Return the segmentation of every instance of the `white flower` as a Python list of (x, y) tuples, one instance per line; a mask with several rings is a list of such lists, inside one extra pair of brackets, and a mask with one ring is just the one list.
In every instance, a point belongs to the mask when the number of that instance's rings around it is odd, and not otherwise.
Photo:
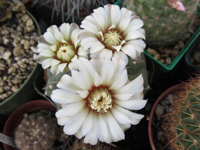
[(131, 124), (134, 125), (138, 124), (144, 115), (138, 114), (129, 110), (140, 110), (145, 106), (147, 101), (143, 100), (143, 83), (144, 83), (142, 75), (140, 75), (135, 79), (131, 81), (128, 80), (127, 70), (125, 68), (125, 63), (123, 60), (113, 57), (112, 60), (108, 59), (91, 59), (90, 61), (84, 58), (80, 58), (77, 62), (78, 70), (71, 70), (72, 75), (70, 76), (66, 74), (61, 78), (57, 85), (58, 89), (57, 89), (52, 92), (51, 99), (55, 102), (61, 104), (62, 108), (56, 112), (56, 116), (59, 124), (64, 126), (64, 132), (69, 135), (74, 135), (79, 138), (81, 138), (85, 136), (84, 141), (85, 143), (89, 143), (93, 145), (100, 141), (109, 143), (114, 141), (115, 142), (121, 140), (125, 138), (124, 131), (130, 128)]
[(103, 7), (100, 7), (94, 10), (94, 12), (83, 20), (81, 26), (84, 30), (79, 33), (78, 38), (81, 39), (81, 44), (85, 50), (89, 48), (92, 58), (111, 58), (114, 56), (123, 59), (128, 64), (128, 59), (127, 55), (134, 59), (139, 59), (141, 52), (143, 52), (146, 45), (142, 39), (145, 39), (145, 31), (141, 28), (143, 25), (143, 21), (137, 16), (132, 14), (133, 12), (125, 8), (119, 8), (119, 6), (115, 5), (108, 4)]
[(80, 41), (77, 37), (78, 33), (82, 30), (74, 23), (70, 24), (66, 23), (63, 23), (59, 28), (55, 25), (50, 26), (45, 33), (41, 36), (40, 37), (38, 41), (38, 47), (37, 52), (39, 53), (36, 59), (38, 63), (42, 64), (43, 69), (50, 68), (51, 73), (55, 75), (60, 73), (61, 72), (66, 72), (70, 69), (76, 69), (75, 61), (80, 57), (87, 57), (88, 52), (83, 50), (80, 46)]

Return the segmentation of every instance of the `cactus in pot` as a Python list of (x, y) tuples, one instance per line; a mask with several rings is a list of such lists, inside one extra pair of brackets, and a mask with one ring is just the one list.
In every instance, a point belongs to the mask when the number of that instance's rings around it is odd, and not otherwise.
[(200, 80), (200, 75), (197, 75), (197, 77), (191, 79), (186, 83), (184, 88), (179, 92), (176, 95), (174, 99), (174, 111), (165, 115), (164, 116), (165, 120), (165, 124), (167, 128), (165, 135), (168, 140), (168, 144), (165, 146), (171, 149), (176, 149), (199, 150), (200, 148), (200, 138), (199, 140), (200, 132)]
[(178, 42), (191, 27), (194, 21), (195, 15), (197, 10), (197, 6), (199, 2), (199, 0), (161, 0), (147, 0), (149, 1), (143, 0), (125, 0), (122, 2), (122, 6), (127, 8), (131, 10), (136, 14), (143, 19), (144, 23), (144, 27), (146, 34), (146, 43), (149, 45), (153, 45), (164, 46), (171, 45)]
[(47, 110), (43, 109), (41, 110), (29, 113), (25, 113), (23, 118), (20, 123), (17, 127), (15, 131), (15, 138), (14, 136), (15, 143), (18, 149), (23, 150), (48, 150), (52, 149), (56, 150), (57, 148), (61, 148), (65, 142), (68, 138), (68, 136), (64, 135), (62, 132), (62, 127), (58, 125), (55, 117), (54, 112)]

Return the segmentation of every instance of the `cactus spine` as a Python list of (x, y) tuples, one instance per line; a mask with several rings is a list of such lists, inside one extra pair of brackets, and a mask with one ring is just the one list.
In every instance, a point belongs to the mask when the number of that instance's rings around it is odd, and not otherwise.
[(187, 150), (199, 150), (200, 148), (200, 96), (200, 75), (192, 79), (190, 79), (190, 81), (185, 84), (185, 87), (181, 92), (177, 93), (177, 94), (174, 100), (174, 112), (165, 115), (166, 121), (166, 125), (168, 129), (165, 134), (169, 142), (167, 145), (170, 149)]
[(146, 34), (146, 43), (149, 45), (155, 45), (162, 46), (171, 45), (178, 42), (179, 40), (183, 38), (184, 35), (188, 30), (192, 26), (197, 9), (197, 6), (199, 2), (199, 0), (180, 0), (184, 6), (185, 7), (185, 11), (181, 11), (170, 7), (169, 4), (168, 0), (124, 0), (121, 5), (131, 10), (141, 18), (144, 22), (144, 27)]

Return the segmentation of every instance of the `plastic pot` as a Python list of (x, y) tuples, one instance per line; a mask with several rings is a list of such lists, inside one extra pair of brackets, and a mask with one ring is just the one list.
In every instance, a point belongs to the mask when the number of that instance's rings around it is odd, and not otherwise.
[(184, 83), (179, 83), (181, 84), (177, 84), (171, 87), (166, 90), (158, 97), (153, 106), (151, 110), (150, 115), (148, 126), (148, 134), (150, 143), (152, 150), (156, 150), (156, 143), (154, 141), (154, 137), (156, 136), (154, 132), (153, 131), (153, 127), (155, 115), (155, 111), (158, 104), (163, 100), (170, 94), (173, 94), (181, 90), (182, 87), (184, 87)]
[[(41, 67), (39, 64), (36, 64), (29, 76), (23, 84), (19, 89), (19, 90), (12, 95), (8, 98), (2, 102), (0, 104), (0, 114), (9, 114), (11, 113), (20, 106), (25, 103), (36, 98), (37, 96), (37, 94), (35, 90), (34, 91), (33, 82), (34, 78), (37, 73)], [(38, 34), (38, 36), (41, 35), (40, 27), (39, 26), (35, 18), (27, 11), (28, 15), (32, 18), (36, 26)]]
[[(23, 117), (25, 113), (29, 113), (41, 110), (43, 109), (48, 110), (55, 112), (56, 112), (56, 107), (47, 101), (43, 100), (35, 100), (30, 102), (29, 102), (23, 105), (16, 110), (11, 114), (6, 122), (6, 123), (3, 130), (3, 134), (4, 134), (14, 139), (14, 133), (16, 128), (23, 118)], [(5, 150), (17, 150), (17, 149), (6, 144), (3, 144)]]
[(145, 50), (144, 52), (145, 54), (146, 55), (154, 61), (156, 68), (162, 72), (165, 72), (166, 73), (174, 69), (174, 68), (182, 58), (184, 55), (188, 50), (200, 34), (200, 26), (192, 36), (181, 50), (178, 55), (174, 58), (170, 65), (166, 66), (152, 56)]
[(200, 40), (200, 36), (198, 36), (195, 40), (191, 47), (189, 48), (185, 55), (184, 60), (185, 60), (184, 63), (185, 61), (184, 72), (188, 73), (187, 74), (187, 75), (192, 73), (196, 73), (194, 72), (200, 71), (200, 67), (199, 69), (195, 64), (192, 63), (190, 59), (191, 57), (191, 53), (195, 50), (196, 50), (198, 43), (199, 45)]

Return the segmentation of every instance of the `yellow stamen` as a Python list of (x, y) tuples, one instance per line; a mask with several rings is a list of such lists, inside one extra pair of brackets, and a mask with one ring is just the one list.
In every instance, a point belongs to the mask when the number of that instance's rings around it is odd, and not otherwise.
[(112, 108), (112, 97), (108, 90), (105, 88), (98, 88), (96, 89), (90, 93), (89, 97), (88, 98), (89, 102), (89, 106), (93, 109), (100, 113), (104, 113), (107, 112), (108, 109)]
[(112, 46), (119, 46), (120, 45), (122, 40), (122, 36), (116, 31), (115, 30), (111, 30), (109, 31), (105, 34), (104, 35), (104, 41), (103, 42), (107, 48), (112, 49), (114, 50)]
[(57, 53), (58, 60), (59, 59), (62, 61), (69, 61), (73, 58), (75, 54), (75, 50), (73, 46), (69, 45), (61, 45), (58, 50)]

